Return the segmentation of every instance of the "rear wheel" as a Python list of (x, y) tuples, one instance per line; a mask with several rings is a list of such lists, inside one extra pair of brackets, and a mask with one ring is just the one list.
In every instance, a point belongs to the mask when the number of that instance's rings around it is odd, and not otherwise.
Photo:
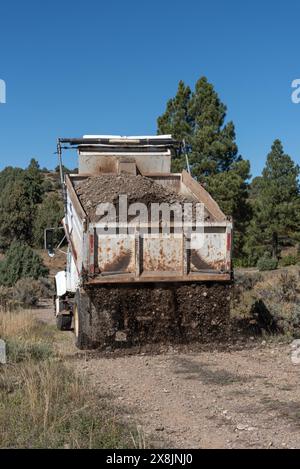
[(61, 331), (71, 330), (72, 322), (72, 316), (69, 314), (58, 314), (60, 315), (56, 316), (56, 321), (57, 329)]
[(88, 295), (84, 292), (77, 289), (75, 296), (73, 309), (74, 323), (75, 344), (80, 350), (95, 348), (96, 346), (93, 340), (92, 333), (92, 326), (91, 321), (92, 317), (92, 307), (90, 299)]

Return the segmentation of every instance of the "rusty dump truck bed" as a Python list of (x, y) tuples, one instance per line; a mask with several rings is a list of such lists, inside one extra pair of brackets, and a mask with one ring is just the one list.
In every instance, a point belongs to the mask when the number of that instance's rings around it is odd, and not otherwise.
[[(132, 178), (141, 177), (154, 181), (154, 188), (158, 188), (156, 184), (173, 194), (178, 194), (179, 200), (186, 201), (201, 202), (205, 208), (203, 243), (198, 247), (189, 246), (190, 241), (184, 232), (171, 232), (167, 235), (159, 231), (154, 235), (150, 232), (142, 233), (139, 225), (132, 222), (130, 234), (123, 233), (103, 234), (101, 220), (91, 216), (90, 204), (85, 199), (83, 191), (87, 184), (100, 184), (106, 182), (105, 178), (97, 177), (94, 173), (83, 173), (82, 171), (78, 174), (67, 175), (65, 179), (66, 187), (66, 215), (64, 221), (65, 228), (78, 275), (82, 278), (84, 284), (88, 286), (103, 284), (131, 284), (152, 282), (195, 282), (202, 281), (225, 282), (231, 280), (231, 254), (232, 224), (206, 190), (185, 171), (180, 174), (170, 173), (150, 173), (144, 172), (138, 176), (132, 175), (128, 176), (128, 185), (132, 193)], [(106, 168), (106, 175), (113, 174), (118, 177), (115, 173), (110, 173), (111, 168)], [(130, 167), (132, 161), (128, 160), (123, 163)], [(107, 201), (104, 196), (103, 200), (96, 200), (99, 204)], [(158, 191), (153, 190), (153, 199)], [(121, 176), (126, 179), (126, 173)], [(170, 198), (176, 200), (175, 196)]]
[[(183, 144), (173, 139), (171, 135), (147, 136), (129, 136), (95, 135), (72, 139), (58, 139), (58, 151), (65, 212), (63, 222), (68, 242), (67, 269), (56, 274), (56, 312), (62, 326), (66, 324), (70, 327), (72, 316), (76, 343), (80, 349), (146, 345), (158, 343), (178, 343), (205, 342), (227, 338), (230, 333), (229, 321), (232, 280), (231, 264), (232, 224), (206, 190), (186, 170), (179, 174), (171, 172), (171, 159), (181, 155)], [(78, 174), (63, 175), (62, 149), (78, 150)]]

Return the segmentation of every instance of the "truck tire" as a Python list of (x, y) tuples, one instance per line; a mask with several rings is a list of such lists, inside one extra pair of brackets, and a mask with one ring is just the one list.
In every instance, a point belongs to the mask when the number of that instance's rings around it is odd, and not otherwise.
[(83, 291), (78, 289), (75, 294), (73, 311), (74, 321), (74, 325), (75, 343), (76, 347), (82, 350), (95, 348), (96, 346), (93, 341), (92, 336), (91, 317), (92, 311), (92, 307), (90, 299), (88, 295)]
[(58, 330), (62, 331), (66, 331), (71, 330), (72, 322), (72, 316), (69, 314), (58, 314), (60, 315), (56, 316), (56, 325)]

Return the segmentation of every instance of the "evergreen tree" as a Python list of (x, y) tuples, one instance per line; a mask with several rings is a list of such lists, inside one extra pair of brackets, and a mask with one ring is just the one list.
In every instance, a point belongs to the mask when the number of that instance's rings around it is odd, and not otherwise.
[[(74, 174), (78, 173), (78, 168), (70, 169), (63, 165), (62, 164), (62, 169), (64, 174)], [(55, 172), (59, 174), (60, 174), (60, 167), (58, 164), (55, 168)]]
[[(250, 164), (239, 155), (237, 145), (235, 141), (235, 130), (232, 122), (225, 123), (226, 115), (226, 106), (222, 103), (213, 87), (203, 76), (197, 82), (193, 93), (181, 80), (176, 96), (168, 101), (165, 113), (158, 118), (158, 134), (171, 133), (176, 139), (180, 140), (184, 138), (190, 147), (189, 160), (192, 174), (199, 182), (203, 183), (227, 215), (233, 216), (235, 227), (235, 255), (241, 257), (243, 253), (243, 239), (251, 213), (248, 201), (248, 180), (250, 176)], [(172, 169), (179, 172), (186, 167), (185, 156), (174, 158)]]
[[(191, 92), (190, 88), (185, 85), (183, 81), (180, 80), (176, 96), (168, 101), (167, 104), (165, 113), (157, 119), (158, 129), (158, 134), (171, 134), (176, 140), (181, 141), (185, 140), (188, 144), (190, 141), (192, 130), (192, 124), (189, 111)], [(185, 165), (185, 157), (182, 155), (176, 155), (172, 162), (172, 170), (175, 172), (181, 172)]]
[(17, 180), (9, 185), (5, 185), (4, 189), (0, 192), (0, 249), (4, 250), (9, 246), (12, 241), (17, 240), (30, 242), (31, 238), (31, 231), (34, 212), (26, 191), (26, 186), (23, 180)]
[[(233, 164), (241, 160), (235, 140), (235, 130), (232, 122), (224, 124), (226, 116), (226, 107), (220, 100), (212, 84), (209, 83), (205, 77), (201, 77), (197, 82), (195, 86), (195, 90), (192, 94), (190, 88), (180, 80), (176, 96), (168, 101), (165, 113), (158, 118), (158, 134), (170, 133), (178, 140), (185, 140), (191, 147), (191, 153), (189, 157), (193, 174), (198, 180), (202, 181), (208, 176), (221, 172), (230, 170)], [(185, 166), (185, 159), (181, 158), (179, 162), (175, 161), (173, 165), (180, 166), (176, 169), (182, 170)]]
[(250, 163), (245, 159), (234, 164), (231, 170), (220, 172), (215, 175), (207, 177), (207, 181), (206, 188), (215, 200), (217, 200), (224, 213), (233, 217), (234, 223), (234, 241), (233, 245), (234, 249), (234, 257), (241, 259), (244, 255), (244, 240), (248, 225), (251, 219), (251, 208), (248, 203), (248, 185), (246, 182), (250, 177)]
[[(39, 206), (37, 212), (36, 217), (34, 222), (33, 233), (33, 237), (35, 246), (41, 248), (44, 246), (44, 230), (48, 227), (57, 228), (61, 226), (61, 221), (63, 217), (63, 203), (60, 196), (56, 193), (50, 193)], [(63, 230), (58, 230), (54, 241), (56, 245), (60, 242), (63, 236)]]
[(279, 256), (282, 245), (287, 242), (292, 242), (299, 238), (300, 218), (299, 175), (299, 168), (293, 161), (289, 155), (285, 154), (282, 144), (280, 140), (275, 140), (267, 157), (266, 165), (260, 178), (256, 178), (253, 182), (255, 198), (253, 200), (253, 204), (254, 216), (249, 229), (247, 244), (248, 255), (254, 259), (265, 251), (269, 251), (274, 258)]
[(48, 269), (43, 264), (42, 260), (39, 255), (35, 252), (26, 244), (14, 241), (10, 246), (3, 260), (0, 261), (0, 285), (13, 286), (20, 278), (32, 278), (37, 279), (48, 275)]
[(40, 167), (38, 163), (35, 159), (31, 159), (30, 163), (26, 170), (24, 174), (24, 179), (26, 195), (28, 196), (29, 201), (33, 206), (40, 203), (42, 201), (43, 191), (43, 176), (40, 170)]
[(235, 140), (235, 130), (232, 121), (224, 125), (226, 114), (226, 107), (220, 100), (212, 84), (208, 83), (207, 78), (203, 77), (197, 81), (194, 92), (191, 97), (189, 109), (189, 114), (192, 121), (192, 127), (193, 129), (191, 142), (192, 146), (191, 161), (194, 176), (201, 181), (207, 176), (215, 175), (221, 172), (231, 170), (233, 164), (241, 160)]
[(24, 172), (24, 170), (23, 169), (9, 166), (5, 168), (0, 172), (0, 194), (4, 189), (5, 187), (10, 185), (14, 183), (14, 182), (18, 180), (18, 181), (22, 180)]
[(1, 186), (0, 197), (0, 249), (4, 250), (15, 240), (23, 241), (32, 244), (32, 229), (36, 213), (37, 205), (41, 203), (44, 190), (43, 185), (43, 177), (36, 160), (32, 159), (27, 169), (23, 170), (9, 167), (4, 169), (0, 174), (0, 182)]

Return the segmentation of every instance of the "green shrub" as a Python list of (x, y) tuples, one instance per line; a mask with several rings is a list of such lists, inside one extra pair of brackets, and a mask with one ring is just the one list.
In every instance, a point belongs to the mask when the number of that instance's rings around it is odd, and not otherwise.
[(40, 361), (45, 360), (53, 356), (53, 351), (52, 347), (49, 343), (43, 342), (30, 342), (23, 340), (10, 339), (6, 341), (7, 347), (8, 362), (12, 363), (18, 363), (29, 360)]
[(264, 279), (263, 278), (262, 274), (255, 272), (236, 272), (235, 275), (235, 286), (241, 288), (246, 291), (246, 290), (250, 290), (254, 288), (257, 283), (262, 281)]
[(252, 267), (250, 266), (247, 258), (238, 258), (234, 257), (232, 260), (233, 262), (233, 266), (235, 269), (240, 268)]
[(10, 302), (12, 298), (12, 292), (11, 288), (3, 286), (0, 286), (0, 309), (5, 311), (8, 309)]
[(43, 189), (44, 193), (46, 193), (51, 192), (54, 188), (54, 184), (52, 180), (50, 179), (44, 179), (43, 184)]
[(270, 255), (265, 254), (264, 256), (259, 259), (257, 263), (257, 268), (260, 270), (258, 271), (263, 271), (276, 270), (278, 266), (278, 260), (269, 256)]
[(290, 254), (281, 258), (280, 262), (280, 266), (287, 267), (287, 266), (296, 265), (299, 261), (299, 257), (291, 254)]
[(48, 278), (42, 277), (41, 278), (40, 277), (36, 283), (37, 293), (37, 294), (39, 298), (53, 298), (54, 292), (55, 294), (54, 287), (54, 281)]
[(0, 263), (0, 285), (13, 286), (19, 279), (32, 277), (34, 279), (48, 275), (48, 270), (44, 265), (39, 255), (28, 245), (18, 242), (13, 242), (7, 252), (4, 258)]
[(37, 281), (31, 278), (23, 278), (18, 280), (13, 289), (13, 298), (23, 306), (28, 307), (35, 306), (38, 302), (39, 298), (37, 286)]

